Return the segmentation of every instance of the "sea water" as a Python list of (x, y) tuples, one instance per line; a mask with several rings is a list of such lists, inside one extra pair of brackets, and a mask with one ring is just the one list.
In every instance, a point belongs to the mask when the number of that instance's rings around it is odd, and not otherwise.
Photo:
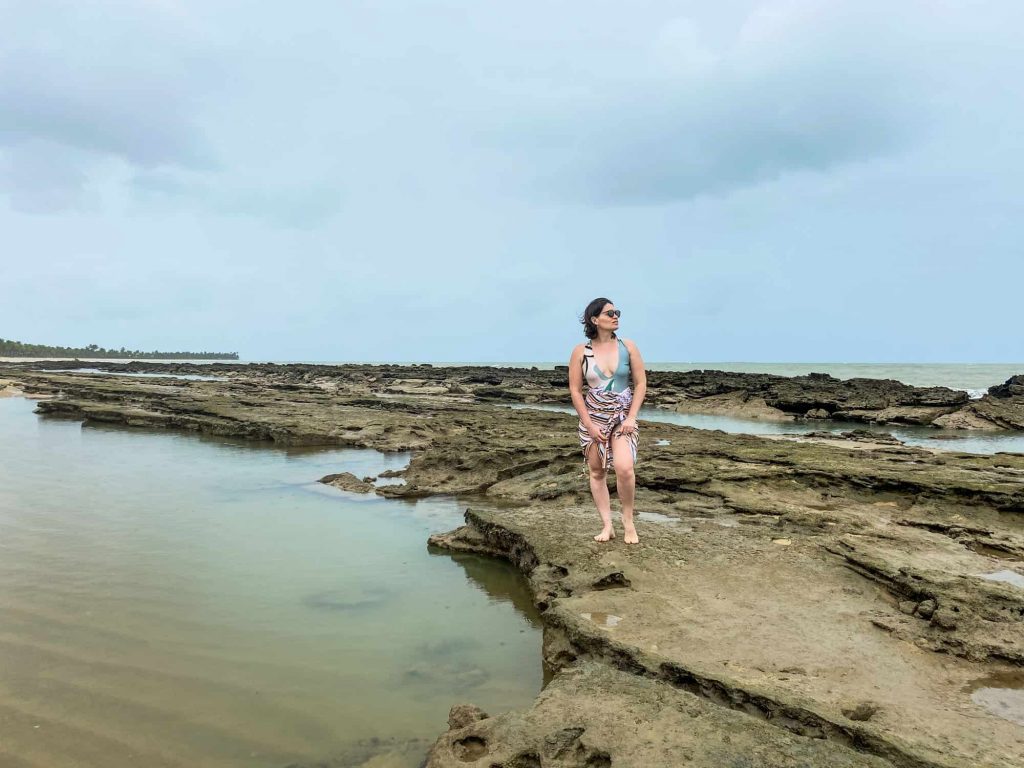
[(409, 502), (353, 495), (316, 483), (325, 474), (342, 471), (369, 476), (405, 465), (409, 456), (350, 450), (287, 450), (169, 432), (97, 427), (35, 416), (29, 399), (0, 399), (0, 766), (278, 768), (327, 762), (358, 765), (380, 750), (387, 765), (419, 765), (429, 740), (445, 730), (448, 710), (455, 703), (472, 702), (493, 713), (528, 705), (542, 686), (540, 632), (525, 581), (510, 565), (484, 558), (427, 552), (427, 535), (459, 526), (464, 508), (451, 499)]

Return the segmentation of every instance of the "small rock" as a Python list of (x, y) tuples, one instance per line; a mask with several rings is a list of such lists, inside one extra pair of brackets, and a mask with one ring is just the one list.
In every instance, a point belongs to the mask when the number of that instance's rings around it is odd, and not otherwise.
[(852, 721), (865, 721), (869, 720), (881, 709), (877, 703), (870, 701), (863, 701), (853, 707), (842, 709), (843, 714)]
[(631, 584), (630, 580), (626, 577), (622, 571), (614, 571), (606, 574), (593, 582), (592, 587), (596, 590), (602, 590), (620, 588), (629, 588)]
[(931, 624), (945, 630), (952, 630), (957, 628), (957, 615), (952, 610), (945, 608), (940, 608), (935, 611), (931, 617)]
[(320, 483), (327, 484), (342, 490), (358, 493), (367, 493), (373, 490), (373, 484), (360, 479), (351, 473), (347, 472), (327, 475), (319, 480)]
[(913, 615), (917, 607), (917, 602), (910, 600), (907, 600), (898, 602), (898, 609), (903, 613), (909, 615)]
[(937, 607), (936, 602), (931, 599), (927, 599), (918, 604), (915, 613), (916, 615), (924, 619), (930, 619), (933, 615)]
[(480, 708), (470, 704), (457, 704), (451, 708), (448, 719), (449, 730), (457, 730), (489, 717), (490, 716)]
[(808, 419), (827, 419), (831, 416), (827, 410), (820, 408), (814, 408), (808, 410), (805, 415)]

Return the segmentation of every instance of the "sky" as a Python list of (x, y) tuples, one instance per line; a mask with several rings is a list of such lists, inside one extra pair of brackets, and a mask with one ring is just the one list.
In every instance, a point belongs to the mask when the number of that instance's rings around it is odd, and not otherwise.
[(583, 338), (578, 316), (591, 299), (605, 295), (623, 311), (621, 333), (653, 361), (1024, 362), (1021, 303), (1024, 292), (1024, 57), (1018, 45), (1024, 7), (1018, 0), (656, 0), (499, 3), (393, 0), (256, 3), (233, 0), (0, 0), (0, 337), (35, 343), (148, 349), (237, 351), (244, 360), (559, 361)]

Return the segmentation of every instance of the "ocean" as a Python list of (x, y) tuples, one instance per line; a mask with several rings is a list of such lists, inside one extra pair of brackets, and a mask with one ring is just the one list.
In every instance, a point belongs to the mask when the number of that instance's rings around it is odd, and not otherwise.
[[(647, 362), (648, 370), (667, 371), (713, 370), (795, 376), (814, 372), (827, 374), (840, 379), (861, 378), (893, 379), (910, 385), (923, 387), (938, 386), (965, 391), (975, 398), (982, 396), (989, 387), (1003, 383), (1012, 376), (1024, 374), (1024, 362), (1018, 363), (838, 363), (816, 362), (805, 363), (783, 362), (774, 363), (754, 362)], [(414, 365), (423, 361), (259, 360), (232, 361), (185, 360), (141, 362), (155, 362), (208, 364), (219, 362), (242, 364), (250, 363), (301, 364), (325, 365), (376, 364)], [(565, 365), (567, 361), (512, 361), (492, 362), (470, 361), (426, 361), (437, 367), (454, 366), (536, 367), (540, 369), (551, 369), (559, 365)], [(99, 360), (95, 362), (110, 362), (127, 363), (131, 360)], [(0, 358), (0, 362), (19, 360), (15, 358)]]
[(285, 447), (232, 439), (38, 417), (31, 399), (0, 398), (0, 678), (0, 765), (96, 768), (279, 768), (286, 765), (367, 765), (415, 768), (445, 724), (451, 704), (470, 700), (493, 714), (530, 705), (543, 684), (540, 625), (528, 584), (515, 567), (497, 559), (428, 550), (428, 535), (461, 526), (465, 507), (452, 498), (397, 500), (347, 493), (317, 482), (324, 474), (348, 470), (362, 477), (405, 466), (410, 456), (365, 450)]

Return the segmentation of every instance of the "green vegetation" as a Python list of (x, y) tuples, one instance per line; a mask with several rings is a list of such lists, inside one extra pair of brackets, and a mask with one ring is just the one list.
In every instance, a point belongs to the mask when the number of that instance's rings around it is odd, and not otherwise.
[(104, 358), (127, 359), (203, 359), (238, 360), (238, 352), (172, 352), (129, 350), (122, 347), (118, 349), (107, 349), (91, 344), (83, 348), (78, 348), (30, 344), (0, 338), (0, 357), (59, 358)]

